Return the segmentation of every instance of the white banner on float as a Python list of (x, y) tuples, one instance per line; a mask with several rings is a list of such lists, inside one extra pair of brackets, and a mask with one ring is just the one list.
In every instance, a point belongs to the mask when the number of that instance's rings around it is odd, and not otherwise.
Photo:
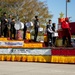
[(51, 55), (51, 49), (15, 49), (9, 48), (11, 49), (0, 49), (0, 54), (20, 54), (33, 55)]
[(22, 41), (0, 41), (0, 46), (15, 46), (13, 47), (19, 46), (23, 46), (24, 42)]

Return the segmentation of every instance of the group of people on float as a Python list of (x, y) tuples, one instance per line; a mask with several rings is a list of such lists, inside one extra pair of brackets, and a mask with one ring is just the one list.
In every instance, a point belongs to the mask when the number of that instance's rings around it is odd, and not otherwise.
[[(56, 46), (55, 41), (56, 43), (56, 38), (58, 35), (57, 36), (53, 34), (57, 33), (56, 28), (56, 23), (52, 23), (52, 20), (49, 20), (47, 25), (46, 26), (47, 40), (47, 46)], [(69, 19), (67, 18), (64, 19), (66, 20), (61, 23), (62, 33), (63, 37), (62, 35), (62, 45), (65, 46), (65, 42), (67, 38), (68, 40), (67, 46), (69, 47), (72, 47), (71, 42), (71, 34), (70, 29), (71, 29), (69, 25)], [(35, 16), (34, 25), (35, 34), (34, 35), (34, 41), (36, 42), (37, 37), (38, 35), (39, 21), (38, 16)]]
[[(50, 21), (49, 19), (48, 25), (46, 27), (47, 39), (47, 46), (55, 46), (56, 36), (53, 36), (53, 35), (56, 31), (56, 23), (52, 23), (51, 19)], [(40, 25), (39, 21), (38, 16), (35, 16), (34, 25), (34, 33), (35, 31), (34, 36), (34, 41), (36, 42), (37, 41), (38, 31)], [(52, 24), (52, 25), (51, 26), (51, 24)]]
[[(17, 39), (15, 38), (16, 32), (16, 30), (14, 26), (15, 24), (15, 18), (12, 17), (12, 15), (9, 15), (9, 18), (7, 18), (7, 15), (5, 11), (0, 19), (1, 21), (1, 27), (0, 25), (1, 28), (0, 33), (1, 31), (0, 36), (9, 37), (9, 35), (11, 40), (12, 38), (12, 34), (14, 34), (14, 35), (13, 39)], [(52, 35), (56, 32), (56, 23), (52, 23), (52, 20), (49, 20), (47, 25), (46, 25), (47, 39), (47, 45), (50, 46), (55, 46), (56, 37)], [(70, 30), (69, 23), (68, 19), (64, 19), (66, 20), (62, 22), (61, 25), (63, 32), (63, 38), (62, 36), (63, 39), (62, 44), (63, 42), (63, 46), (64, 46), (66, 38), (67, 36), (68, 40), (68, 46), (71, 46), (71, 34)], [(33, 25), (34, 23), (34, 42), (38, 41), (37, 40), (38, 32), (38, 28), (39, 30), (40, 25), (39, 21), (38, 16), (35, 16), (35, 19)], [(26, 22), (25, 20), (23, 31), (23, 39), (26, 39), (26, 33), (27, 29)]]
[[(10, 39), (16, 39), (16, 32), (15, 25), (16, 21), (14, 17), (11, 15), (8, 16), (10, 17), (7, 17), (7, 13), (5, 11), (2, 16), (0, 18), (1, 23), (0, 26), (0, 36), (3, 37), (1, 36), (6, 37), (10, 37)], [(26, 33), (27, 28), (25, 24), (26, 22), (25, 20), (23, 31), (23, 39), (25, 39)], [(12, 35), (13, 35), (13, 36), (12, 37)]]
[[(62, 23), (61, 21), (62, 34), (62, 46), (65, 47), (66, 38), (68, 42), (67, 43), (67, 47), (72, 47), (71, 40), (71, 30), (70, 32), (71, 29), (69, 25), (69, 20), (70, 19), (66, 18), (65, 19)], [(56, 32), (55, 30), (56, 24), (54, 23), (51, 22), (53, 21), (49, 20), (49, 24), (47, 26), (47, 39), (48, 45), (53, 46), (55, 46), (56, 37), (55, 36), (51, 36)], [(52, 25), (50, 24), (52, 23)]]
[(46, 27), (47, 35), (47, 42), (48, 46), (55, 46), (56, 36), (52, 35), (56, 32), (56, 23), (52, 23), (52, 19), (51, 21), (50, 19)]

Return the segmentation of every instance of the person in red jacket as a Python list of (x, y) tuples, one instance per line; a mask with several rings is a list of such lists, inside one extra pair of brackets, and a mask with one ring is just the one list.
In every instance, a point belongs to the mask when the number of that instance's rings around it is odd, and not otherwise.
[(68, 38), (68, 45), (66, 46), (72, 46), (71, 43), (71, 35), (69, 23), (69, 21), (66, 17), (65, 21), (63, 21), (61, 26), (63, 31), (63, 41), (62, 42), (64, 47), (65, 43), (66, 38)]

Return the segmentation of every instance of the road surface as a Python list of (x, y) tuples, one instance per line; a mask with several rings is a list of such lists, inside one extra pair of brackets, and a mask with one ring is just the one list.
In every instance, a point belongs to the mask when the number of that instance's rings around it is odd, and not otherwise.
[(75, 75), (75, 64), (59, 64), (45, 63), (39, 63), (25, 62), (6, 62), (8, 61), (4, 62), (0, 61), (0, 75)]

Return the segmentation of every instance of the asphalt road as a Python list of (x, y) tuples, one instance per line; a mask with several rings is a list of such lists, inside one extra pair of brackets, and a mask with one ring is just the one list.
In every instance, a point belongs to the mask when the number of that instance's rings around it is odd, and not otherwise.
[(4, 62), (0, 61), (0, 75), (75, 75), (75, 64), (59, 64), (45, 63), (38, 63), (24, 62)]

